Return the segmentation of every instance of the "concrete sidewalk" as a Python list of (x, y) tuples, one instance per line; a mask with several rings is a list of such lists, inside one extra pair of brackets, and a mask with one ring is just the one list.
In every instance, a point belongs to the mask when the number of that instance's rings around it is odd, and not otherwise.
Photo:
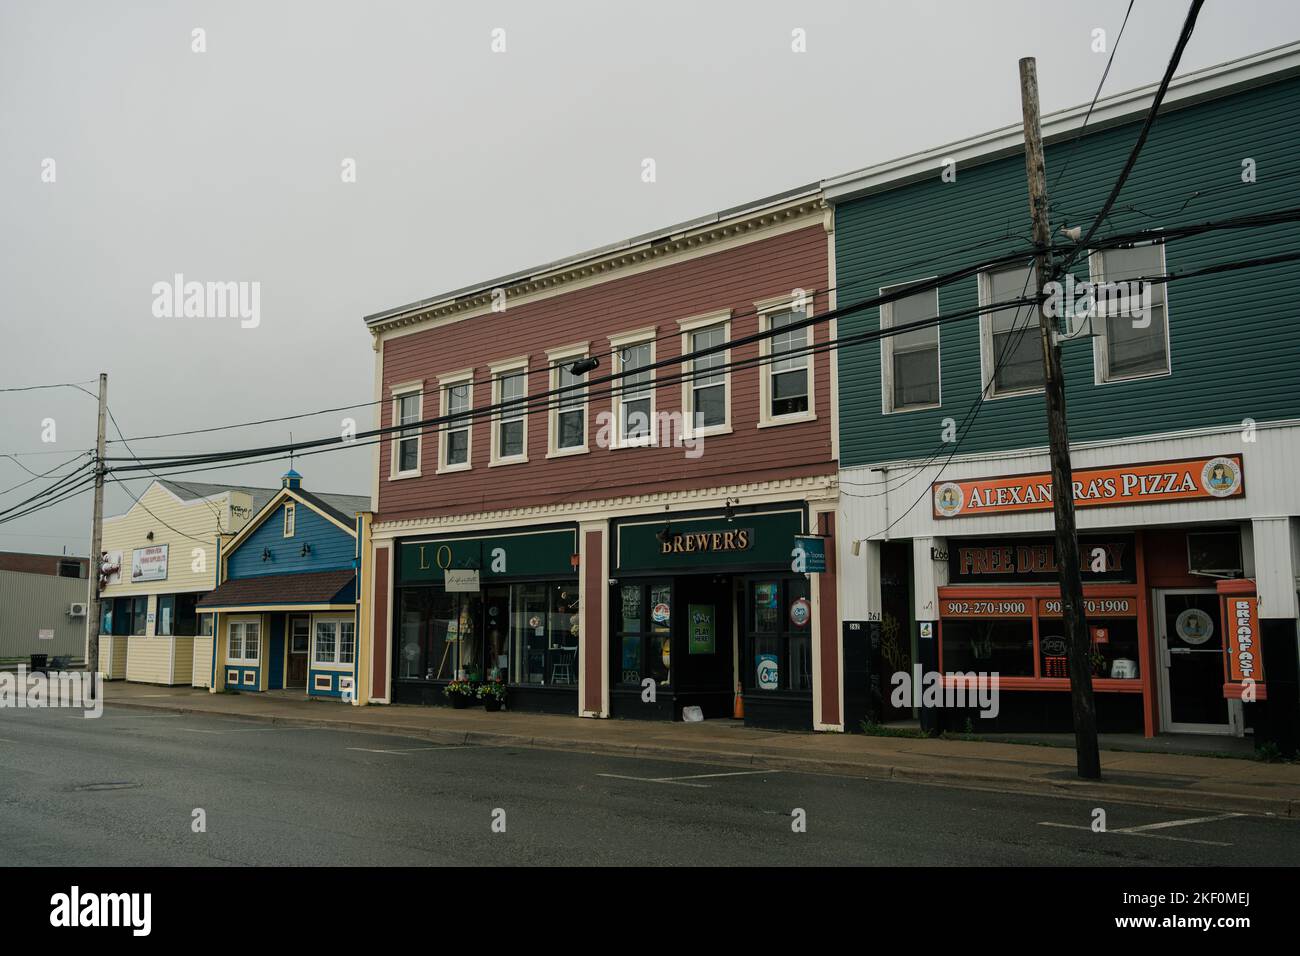
[(1145, 752), (1102, 752), (1103, 781), (1079, 781), (1072, 749), (997, 742), (762, 731), (726, 720), (693, 724), (584, 719), (576, 717), (401, 705), (354, 707), (331, 701), (311, 701), (275, 695), (210, 694), (207, 690), (114, 682), (106, 684), (106, 705), (417, 737), (445, 743), (523, 747), (695, 761), (742, 767), (764, 767), (942, 785), (1272, 815), (1300, 820), (1300, 764)]

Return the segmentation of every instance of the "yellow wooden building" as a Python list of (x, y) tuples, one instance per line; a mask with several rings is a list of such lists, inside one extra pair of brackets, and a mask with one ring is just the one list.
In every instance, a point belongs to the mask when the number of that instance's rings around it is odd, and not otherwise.
[(217, 582), (217, 535), (237, 532), (280, 490), (161, 479), (153, 482), (125, 514), (105, 519), (102, 550), (112, 573), (107, 576), (101, 595), (99, 665), (106, 678), (167, 685), (209, 686), (212, 644), (210, 616), (198, 614), (194, 605)]

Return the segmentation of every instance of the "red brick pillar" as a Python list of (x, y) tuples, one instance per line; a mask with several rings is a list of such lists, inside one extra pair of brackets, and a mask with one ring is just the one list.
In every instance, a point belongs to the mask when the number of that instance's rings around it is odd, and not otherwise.
[(580, 599), (581, 625), (579, 711), (582, 716), (608, 717), (608, 678), (607, 649), (608, 645), (606, 597), (608, 590), (608, 567), (607, 524), (584, 524), (580, 529), (580, 550), (581, 572)]

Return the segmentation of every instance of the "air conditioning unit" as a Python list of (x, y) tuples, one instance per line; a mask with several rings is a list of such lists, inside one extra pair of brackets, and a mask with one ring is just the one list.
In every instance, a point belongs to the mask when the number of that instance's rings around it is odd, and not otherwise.
[(83, 603), (72, 603), (68, 611), (69, 616), (74, 617), (85, 617), (87, 614), (87, 604)]

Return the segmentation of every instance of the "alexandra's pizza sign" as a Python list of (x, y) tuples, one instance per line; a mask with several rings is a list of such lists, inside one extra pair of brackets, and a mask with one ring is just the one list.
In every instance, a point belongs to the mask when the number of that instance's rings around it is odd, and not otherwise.
[[(1244, 496), (1244, 475), (1241, 455), (1222, 456), (1074, 471), (1073, 496), (1076, 508), (1121, 506), (1201, 499), (1226, 499)], [(1050, 472), (962, 481), (935, 482), (932, 486), (933, 515), (937, 520), (1002, 513), (1051, 510), (1052, 506), (1052, 482)]]

